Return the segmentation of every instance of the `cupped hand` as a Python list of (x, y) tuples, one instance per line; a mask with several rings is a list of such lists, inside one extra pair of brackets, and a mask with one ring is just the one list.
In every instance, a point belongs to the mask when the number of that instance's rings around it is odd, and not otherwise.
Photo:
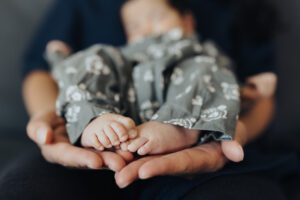
[(222, 168), (229, 159), (236, 162), (243, 160), (243, 151), (241, 146), (246, 142), (245, 134), (246, 135), (244, 126), (240, 123), (237, 124), (237, 135), (235, 141), (222, 143), (213, 142), (186, 149), (176, 152), (164, 155), (152, 156), (146, 156), (130, 163), (120, 171), (115, 174), (116, 183), (120, 188), (124, 188), (133, 182), (138, 179), (146, 179), (157, 176), (170, 175), (190, 175), (196, 173), (214, 172)]
[(67, 167), (78, 168), (101, 169), (107, 167), (114, 171), (120, 171), (127, 163), (133, 159), (133, 155), (127, 152), (123, 152), (119, 151), (115, 153), (113, 152), (100, 152), (90, 149), (86, 149), (72, 145), (69, 141), (66, 133), (65, 124), (64, 120), (56, 116), (55, 112), (46, 112), (33, 116), (29, 123), (27, 127), (28, 136), (35, 142), (38, 144), (41, 150), (43, 157), (49, 162), (62, 165)]

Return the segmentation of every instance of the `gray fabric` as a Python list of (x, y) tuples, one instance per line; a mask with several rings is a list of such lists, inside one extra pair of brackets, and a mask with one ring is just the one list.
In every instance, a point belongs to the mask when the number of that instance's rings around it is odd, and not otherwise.
[(180, 126), (185, 128), (206, 131), (200, 142), (204, 142), (210, 138), (217, 140), (232, 140), (234, 133), (239, 111), (239, 88), (234, 75), (229, 67), (230, 63), (226, 57), (222, 55), (212, 43), (200, 44), (196, 38), (184, 38), (179, 30), (174, 30), (165, 35), (146, 39), (123, 48), (120, 50), (109, 46), (97, 45), (74, 55), (54, 67), (53, 74), (60, 87), (60, 94), (57, 101), (58, 113), (66, 119), (68, 132), (71, 142), (76, 142), (87, 125), (92, 119), (104, 113), (111, 112), (131, 116), (137, 123), (153, 120)]

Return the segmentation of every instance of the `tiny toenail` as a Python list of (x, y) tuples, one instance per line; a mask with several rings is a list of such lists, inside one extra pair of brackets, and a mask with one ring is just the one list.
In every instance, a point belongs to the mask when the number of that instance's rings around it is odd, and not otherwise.
[(129, 138), (127, 136), (123, 136), (119, 139), (124, 142), (125, 141)]
[(129, 135), (132, 139), (133, 138), (137, 136), (137, 131), (135, 130), (131, 130), (129, 131)]

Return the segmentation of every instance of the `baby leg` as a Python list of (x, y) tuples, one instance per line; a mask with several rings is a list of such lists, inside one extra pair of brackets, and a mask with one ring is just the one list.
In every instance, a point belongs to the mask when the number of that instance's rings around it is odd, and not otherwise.
[(107, 113), (93, 120), (85, 129), (82, 135), (81, 140), (81, 144), (85, 147), (92, 147), (99, 150), (104, 150), (104, 148), (110, 148), (113, 146), (118, 146), (122, 142), (135, 138), (137, 136), (137, 132), (135, 129), (135, 124), (133, 120), (127, 117), (120, 115)]

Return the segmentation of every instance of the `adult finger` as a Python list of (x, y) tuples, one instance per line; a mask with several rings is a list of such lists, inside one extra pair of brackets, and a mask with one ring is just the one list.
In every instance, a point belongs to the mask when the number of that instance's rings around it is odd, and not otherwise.
[(53, 130), (50, 124), (46, 122), (36, 121), (30, 121), (27, 127), (27, 134), (31, 140), (32, 140), (36, 143), (41, 145), (44, 144), (50, 144), (53, 140)]
[(244, 158), (244, 152), (242, 147), (238, 142), (234, 141), (222, 141), (221, 144), (223, 154), (227, 157), (226, 158), (234, 162), (239, 162), (243, 160)]
[(99, 156), (100, 154), (102, 158), (105, 166), (106, 166), (113, 171), (116, 172), (120, 171), (126, 164), (125, 160), (119, 155), (114, 152), (104, 151), (106, 152), (99, 152)]
[(48, 162), (59, 164), (67, 167), (78, 168), (83, 168), (98, 169), (102, 168), (103, 164), (103, 162), (100, 156), (96, 153), (82, 148), (76, 147), (68, 143), (59, 143), (55, 144), (45, 145), (41, 146), (41, 150), (44, 157)]
[(139, 176), (141, 179), (145, 179), (156, 176), (165, 175), (177, 175), (190, 174), (198, 172), (210, 172), (215, 171), (220, 168), (224, 166), (226, 160), (222, 153), (221, 149), (219, 144), (215, 143), (206, 144), (192, 148), (169, 154), (150, 160), (140, 167), (139, 172)]
[(140, 167), (146, 162), (149, 160), (153, 159), (155, 157), (145, 157), (143, 158), (142, 158), (132, 162), (126, 166), (119, 172), (118, 171), (115, 175), (116, 184), (121, 188), (124, 188), (139, 178), (138, 172)]
[(126, 162), (126, 163), (131, 162), (134, 158), (133, 154), (130, 152), (121, 150), (117, 150), (116, 153), (122, 157)]

